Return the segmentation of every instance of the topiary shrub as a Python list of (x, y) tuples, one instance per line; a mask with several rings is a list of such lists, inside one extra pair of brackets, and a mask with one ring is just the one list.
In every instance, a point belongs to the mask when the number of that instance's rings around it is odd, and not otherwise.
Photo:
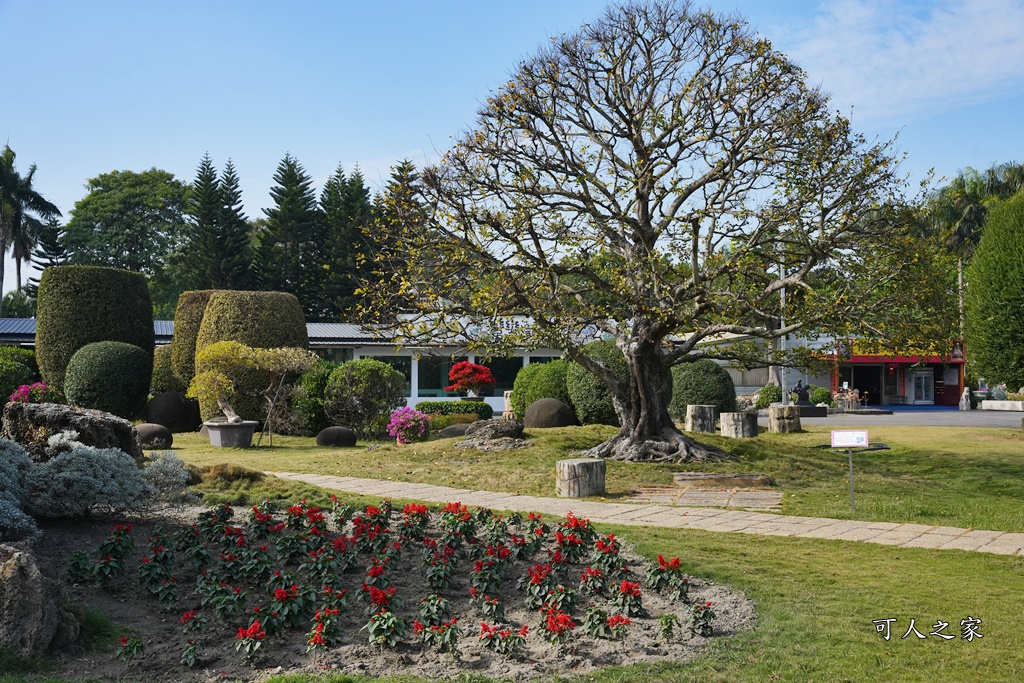
[[(205, 371), (198, 357), (204, 348), (220, 341), (233, 341), (255, 348), (276, 348), (291, 347), (307, 349), (309, 345), (304, 315), (300, 303), (294, 295), (281, 292), (260, 292), (217, 290), (212, 292), (205, 310), (196, 340), (195, 355), (195, 374)], [(264, 379), (259, 373), (250, 372), (236, 378), (240, 395), (233, 407), (245, 419), (265, 420), (266, 412), (265, 402), (255, 397), (264, 387), (260, 385)], [(220, 414), (217, 405), (200, 399), (202, 419), (208, 419)]]
[[(569, 362), (566, 373), (566, 386), (569, 397), (581, 424), (606, 424), (618, 426), (619, 421), (614, 409), (610, 392), (602, 381), (575, 362)], [(602, 340), (587, 344), (583, 351), (592, 358), (605, 364), (620, 381), (629, 381), (628, 367), (622, 354), (614, 342)]]
[(76, 447), (32, 468), (25, 477), (28, 494), (27, 511), (35, 517), (79, 517), (98, 510), (117, 512), (121, 511), (143, 509), (150, 504), (155, 489), (146, 481), (132, 457), (117, 449), (98, 449), (78, 444)]
[(196, 342), (206, 307), (215, 290), (195, 290), (183, 292), (178, 299), (174, 316), (174, 333), (171, 345), (171, 371), (183, 387), (187, 387), (195, 373)]
[(170, 345), (164, 345), (156, 348), (154, 352), (152, 375), (150, 386), (150, 393), (154, 395), (171, 391), (183, 392), (186, 388), (173, 373), (171, 364), (172, 358), (172, 349)]
[(4, 399), (5, 402), (20, 386), (27, 385), (33, 382), (34, 376), (30, 369), (19, 362), (9, 358), (0, 356), (0, 394)]
[(831, 391), (827, 388), (823, 387), (816, 387), (809, 393), (809, 401), (816, 405), (824, 403), (829, 406), (833, 406), (833, 399)]
[(416, 404), (416, 409), (429, 415), (475, 414), (478, 420), (490, 420), (493, 416), (493, 408), (486, 401), (425, 401)]
[(678, 419), (685, 418), (688, 405), (715, 405), (719, 414), (726, 412), (736, 412), (737, 408), (735, 387), (731, 377), (725, 368), (708, 358), (690, 363), (683, 363), (672, 368), (673, 386), (673, 393), (669, 408), (670, 415)]
[(517, 419), (524, 419), (526, 411), (530, 405), (543, 398), (554, 398), (572, 407), (566, 384), (566, 380), (569, 364), (566, 360), (556, 360), (545, 363), (532, 363), (523, 368), (517, 375), (513, 385), (513, 391), (511, 399), (513, 411)]
[(758, 409), (764, 409), (769, 407), (772, 403), (776, 403), (782, 401), (782, 391), (778, 384), (768, 384), (760, 390), (757, 401), (754, 406)]
[(325, 392), (324, 405), (325, 413), (333, 424), (350, 428), (361, 438), (372, 438), (382, 434), (392, 411), (406, 404), (404, 376), (388, 364), (370, 359), (361, 359), (346, 362), (337, 367), (330, 375)]
[(324, 400), (327, 384), (331, 373), (339, 366), (336, 362), (320, 361), (309, 371), (301, 376), (296, 383), (296, 389), (291, 402), (292, 406), (302, 417), (304, 424), (303, 432), (307, 435), (316, 435), (329, 426), (330, 422), (324, 410)]
[(144, 415), (149, 390), (152, 368), (152, 359), (145, 351), (131, 344), (109, 341), (89, 344), (76, 351), (68, 365), (64, 383), (67, 400), (72, 406), (101, 410), (129, 420)]
[[(52, 387), (62, 390), (67, 366), (75, 352), (88, 344), (103, 341), (117, 341), (133, 345), (143, 350), (151, 359), (154, 347), (154, 334), (152, 305), (146, 279), (142, 274), (113, 268), (86, 266), (58, 266), (47, 268), (42, 274), (39, 286), (35, 345), (36, 357), (43, 380)], [(146, 387), (150, 384), (147, 372)]]

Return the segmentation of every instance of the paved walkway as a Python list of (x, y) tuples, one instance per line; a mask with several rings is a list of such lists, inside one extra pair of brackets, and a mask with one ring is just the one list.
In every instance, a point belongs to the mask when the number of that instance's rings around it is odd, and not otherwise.
[(429, 501), (441, 503), (457, 501), (469, 505), (563, 516), (570, 510), (593, 521), (636, 526), (680, 528), (767, 535), (859, 541), (906, 547), (967, 550), (1008, 555), (1024, 555), (1024, 534), (950, 527), (805, 517), (707, 508), (686, 508), (652, 504), (638, 505), (540, 497), (412, 483), (322, 475), (268, 472), (277, 477), (300, 481), (328, 489), (370, 496)]

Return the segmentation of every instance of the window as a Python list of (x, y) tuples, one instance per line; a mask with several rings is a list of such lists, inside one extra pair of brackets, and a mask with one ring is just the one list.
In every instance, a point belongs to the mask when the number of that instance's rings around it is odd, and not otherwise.
[(353, 359), (353, 352), (351, 348), (314, 348), (313, 350), (318, 356), (327, 361), (337, 363), (346, 362)]
[(502, 396), (504, 391), (508, 390), (512, 390), (515, 378), (523, 366), (523, 357), (509, 357), (507, 358), (493, 358), (481, 364), (489, 368), (497, 381), (492, 391), (484, 392), (485, 395)]
[(404, 356), (388, 355), (384, 356), (362, 355), (360, 359), (370, 359), (379, 361), (388, 364), (403, 375), (405, 379), (404, 387), (407, 394), (411, 394), (411, 378), (412, 356)]
[(560, 356), (535, 356), (531, 355), (529, 358), (531, 364), (540, 363), (545, 363), (554, 361), (560, 359)]
[(445, 392), (444, 387), (450, 385), (449, 374), (451, 366), (456, 363), (467, 359), (463, 357), (456, 358), (426, 356), (419, 358), (418, 367), (418, 395), (424, 397), (433, 397), (456, 396), (455, 392)]

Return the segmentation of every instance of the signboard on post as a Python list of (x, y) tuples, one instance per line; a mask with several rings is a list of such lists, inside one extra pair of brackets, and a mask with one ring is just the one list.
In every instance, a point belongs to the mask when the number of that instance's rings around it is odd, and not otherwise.
[(831, 433), (831, 447), (836, 448), (861, 448), (866, 447), (870, 444), (867, 430), (833, 430)]

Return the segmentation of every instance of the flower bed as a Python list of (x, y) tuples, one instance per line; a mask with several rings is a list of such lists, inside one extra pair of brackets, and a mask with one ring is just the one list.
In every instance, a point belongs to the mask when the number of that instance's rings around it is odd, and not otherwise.
[[(751, 614), (750, 604), (732, 591), (683, 577), (677, 557), (652, 564), (624, 550), (619, 538), (598, 535), (588, 521), (571, 514), (551, 523), (536, 515), (504, 517), (453, 502), (434, 512), (418, 504), (395, 510), (386, 502), (357, 510), (340, 504), (326, 510), (300, 503), (280, 511), (264, 503), (243, 514), (224, 505), (201, 513), (195, 524), (148, 531), (135, 530), (138, 540), (131, 543), (123, 526), (91, 549), (88, 559), (77, 553), (73, 573), (77, 591), (140, 604), (143, 612), (175, 627), (172, 635), (146, 640), (144, 649), (123, 656), (111, 676), (139, 676), (125, 666), (162, 672), (171, 665), (185, 681), (191, 668), (215, 667), (242, 678), (256, 677), (256, 669), (279, 666), (291, 670), (333, 669), (370, 674), (413, 672), (429, 677), (452, 677), (462, 670), (523, 679), (565, 669), (585, 671), (594, 666), (688, 656), (706, 643), (708, 633), (730, 633), (745, 626)], [(714, 602), (717, 620), (708, 621), (708, 601)], [(113, 570), (106, 556), (116, 549)], [(666, 632), (665, 622), (680, 625)], [(145, 628), (129, 623), (141, 635)]]

